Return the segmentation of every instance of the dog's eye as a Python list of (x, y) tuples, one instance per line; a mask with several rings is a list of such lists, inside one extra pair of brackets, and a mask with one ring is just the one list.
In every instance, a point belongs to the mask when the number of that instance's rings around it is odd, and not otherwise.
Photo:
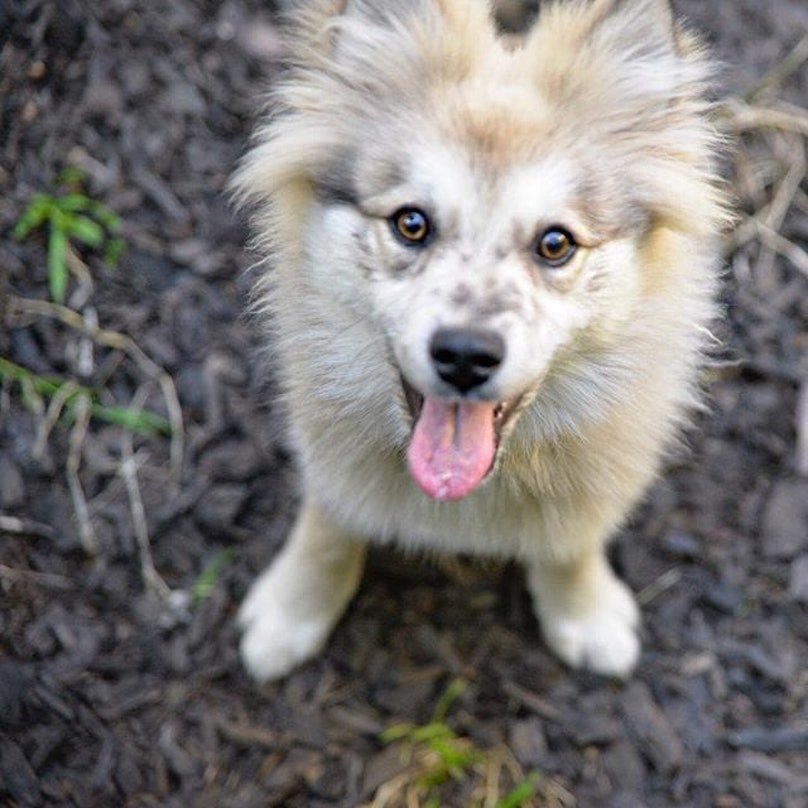
[(552, 267), (561, 266), (571, 259), (576, 250), (577, 245), (572, 235), (564, 229), (559, 227), (552, 227), (545, 231), (538, 239), (534, 247), (534, 257), (541, 262)]
[(407, 245), (416, 245), (423, 244), (431, 233), (431, 225), (427, 216), (421, 211), (415, 208), (403, 208), (395, 213), (390, 220), (394, 234)]

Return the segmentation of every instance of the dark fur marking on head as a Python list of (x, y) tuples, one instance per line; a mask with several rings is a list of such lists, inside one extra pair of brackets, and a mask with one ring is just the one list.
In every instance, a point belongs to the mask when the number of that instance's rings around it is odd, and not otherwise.
[(472, 290), (467, 284), (461, 283), (455, 288), (450, 297), (450, 302), (456, 306), (464, 306), (471, 302), (472, 296)]
[(348, 204), (358, 208), (359, 202), (359, 194), (356, 187), (356, 180), (353, 168), (354, 161), (349, 153), (339, 154), (333, 161), (314, 177), (314, 186), (318, 198), (326, 204)]
[(523, 311), (523, 302), (522, 297), (518, 290), (512, 287), (507, 287), (493, 292), (475, 305), (475, 314), (481, 317), (487, 317), (509, 312), (515, 313), (519, 313)]
[(357, 208), (359, 207), (358, 197), (352, 189), (336, 186), (332, 186), (316, 182), (314, 187), (316, 195), (319, 201), (326, 205), (348, 205)]

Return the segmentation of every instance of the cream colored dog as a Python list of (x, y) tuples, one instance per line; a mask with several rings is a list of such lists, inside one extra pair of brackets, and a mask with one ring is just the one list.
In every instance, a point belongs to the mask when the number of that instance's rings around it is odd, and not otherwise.
[(259, 309), (270, 313), (303, 486), (303, 506), (285, 548), (252, 588), (240, 612), (243, 662), (258, 681), (280, 677), (321, 649), (360, 583), (367, 541), (516, 558), (523, 564), (545, 640), (563, 661), (609, 675), (626, 676), (638, 661), (638, 610), (631, 593), (613, 574), (603, 548), (659, 469), (661, 457), (695, 401), (694, 378), (713, 305), (718, 230), (725, 215), (711, 157), (717, 142), (702, 93), (710, 66), (693, 37), (681, 30), (664, 0), (572, 0), (547, 6), (522, 44), (499, 38), (487, 4), (478, 0), (309, 0), (292, 20), (291, 65), (275, 90), (271, 115), (236, 178), (237, 193), (257, 206), (259, 234), (273, 264), (260, 291)]

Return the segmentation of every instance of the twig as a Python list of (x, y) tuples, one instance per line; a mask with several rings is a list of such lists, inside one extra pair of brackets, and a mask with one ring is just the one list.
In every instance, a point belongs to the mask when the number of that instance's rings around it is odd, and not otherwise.
[(0, 515), (0, 531), (11, 534), (26, 535), (49, 539), (53, 537), (53, 531), (50, 526), (30, 520), (4, 515)]
[(54, 589), (67, 590), (74, 588), (74, 583), (70, 579), (63, 576), (50, 573), (45, 573), (37, 571), (16, 569), (0, 564), (0, 578), (13, 582), (24, 581), (28, 581)]
[(681, 570), (677, 567), (673, 567), (661, 575), (644, 588), (637, 594), (636, 599), (641, 606), (645, 606), (669, 589), (677, 584), (681, 579), (682, 575)]
[(801, 385), (798, 399), (796, 417), (796, 426), (797, 438), (795, 464), (797, 472), (803, 476), (808, 476), (808, 380), (804, 380)]
[(223, 720), (218, 720), (215, 725), (222, 735), (228, 740), (240, 746), (249, 747), (259, 747), (266, 750), (273, 751), (284, 747), (285, 740), (277, 734), (263, 727), (251, 725), (243, 722), (230, 722)]
[(724, 107), (726, 120), (733, 131), (739, 132), (757, 129), (775, 129), (799, 134), (803, 136), (808, 135), (808, 112), (796, 108), (782, 109), (767, 107), (750, 106), (742, 102), (734, 101), (729, 103)]
[[(121, 437), (121, 448), (122, 462), (118, 472), (124, 481), (129, 501), (134, 530), (139, 552), (142, 579), (146, 588), (154, 592), (168, 605), (175, 609), (183, 607), (188, 599), (187, 593), (173, 591), (159, 574), (154, 564), (144, 507), (137, 478), (137, 464), (133, 449), (133, 436), (131, 431), (124, 430)], [(142, 409), (148, 394), (146, 387), (142, 386), (136, 393), (131, 403), (131, 407), (138, 411)]]
[[(500, 779), (503, 769), (507, 771), (513, 783), (518, 784), (525, 780), (525, 773), (510, 749), (506, 746), (501, 744), (486, 754), (484, 764), (482, 765), (483, 789), (484, 797), (482, 803), (483, 808), (494, 808), (500, 799)], [(534, 804), (531, 800), (530, 805)]]
[(31, 456), (36, 460), (40, 460), (44, 453), (47, 442), (52, 431), (61, 416), (62, 412), (67, 401), (79, 388), (75, 382), (68, 381), (57, 390), (52, 397), (46, 411), (37, 428), (37, 435)]
[(158, 379), (165, 402), (171, 427), (170, 446), (170, 472), (172, 480), (177, 483), (181, 481), (184, 450), (184, 428), (181, 408), (175, 385), (169, 373), (163, 372)]
[(772, 229), (779, 230), (782, 226), (788, 212), (792, 205), (808, 170), (808, 163), (802, 142), (797, 141), (791, 151), (791, 160), (790, 165), (772, 200), (763, 222)]
[(524, 706), (538, 715), (547, 720), (559, 723), (563, 723), (563, 714), (559, 709), (541, 697), (511, 681), (506, 681), (503, 687), (505, 692)]
[(72, 245), (68, 245), (66, 256), (66, 263), (69, 271), (77, 280), (78, 286), (70, 297), (70, 304), (78, 310), (83, 307), (92, 295), (94, 286), (92, 276), (87, 265), (80, 257)]
[(71, 327), (88, 335), (101, 345), (124, 352), (141, 370), (148, 379), (156, 381), (159, 385), (165, 401), (171, 428), (171, 477), (176, 481), (180, 480), (184, 447), (184, 428), (181, 409), (175, 385), (169, 374), (152, 360), (148, 356), (131, 337), (122, 333), (102, 328), (77, 312), (65, 306), (47, 301), (11, 296), (9, 302), (21, 312), (56, 319)]
[[(83, 334), (79, 340), (76, 359), (76, 370), (80, 377), (85, 380), (91, 377), (95, 368), (94, 355), (94, 343), (92, 339)], [(98, 316), (94, 307), (90, 306), (86, 306), (83, 311), (83, 317), (89, 328), (94, 329), (98, 329)]]
[(767, 247), (788, 260), (791, 264), (801, 272), (808, 277), (808, 254), (798, 246), (784, 237), (779, 233), (761, 222), (756, 222), (758, 234), (763, 244)]
[(81, 396), (76, 399), (75, 422), (70, 432), (69, 443), (69, 450), (66, 465), (66, 474), (77, 520), (82, 544), (86, 553), (91, 556), (97, 555), (99, 547), (96, 535), (89, 514), (87, 502), (78, 473), (80, 467), (82, 450), (90, 419), (91, 411), (89, 397)]
[(752, 102), (770, 88), (780, 84), (791, 75), (797, 71), (808, 58), (808, 34), (806, 34), (780, 63), (776, 65), (764, 75), (758, 83), (745, 94), (744, 99), (748, 102)]

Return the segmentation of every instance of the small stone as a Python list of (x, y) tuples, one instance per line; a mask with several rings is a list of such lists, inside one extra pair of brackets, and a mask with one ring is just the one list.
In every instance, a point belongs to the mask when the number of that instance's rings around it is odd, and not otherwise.
[(629, 791), (641, 791), (645, 778), (645, 768), (639, 754), (634, 746), (626, 740), (621, 740), (605, 749), (602, 758), (604, 768), (612, 783), (615, 787)]
[(23, 478), (18, 468), (7, 455), (0, 455), (0, 507), (4, 510), (9, 510), (21, 506), (24, 502), (25, 491)]
[(677, 769), (683, 759), (684, 753), (682, 742), (664, 712), (655, 702), (648, 687), (643, 682), (634, 682), (627, 687), (621, 699), (629, 728), (637, 743), (656, 771), (667, 774)]
[(539, 766), (545, 761), (547, 753), (547, 744), (541, 719), (534, 717), (523, 720), (516, 721), (510, 726), (509, 744), (518, 761), (524, 766), (530, 768)]
[(702, 596), (703, 601), (710, 606), (718, 610), (727, 614), (736, 614), (744, 603), (744, 594), (743, 590), (724, 581), (719, 581), (706, 588)]
[(681, 530), (674, 529), (667, 532), (661, 540), (662, 549), (667, 553), (675, 557), (689, 559), (695, 558), (699, 556), (701, 549), (700, 545), (697, 539), (691, 534)]
[(27, 76), (34, 81), (42, 80), (47, 74), (47, 66), (42, 60), (37, 60), (32, 62), (27, 71)]
[(808, 480), (784, 480), (775, 484), (770, 495), (763, 514), (762, 531), (762, 545), (764, 554), (770, 558), (792, 558), (808, 549)]
[(91, 84), (85, 93), (84, 104), (85, 114), (89, 116), (112, 117), (119, 115), (123, 107), (123, 99), (118, 85), (110, 80), (100, 80)]
[(791, 599), (802, 602), (808, 603), (808, 554), (801, 556), (792, 562), (790, 570), (790, 574), (788, 594)]
[(802, 777), (794, 770), (783, 762), (767, 755), (757, 752), (747, 750), (740, 753), (737, 760), (737, 765), (758, 778), (792, 787), (797, 786), (802, 782), (806, 782), (808, 778)]
[(209, 450), (203, 454), (200, 463), (200, 468), (214, 481), (238, 482), (247, 481), (259, 474), (262, 460), (259, 451), (251, 442), (234, 440), (224, 443)]
[(0, 779), (3, 783), (3, 790), (10, 796), (12, 801), (22, 806), (34, 806), (40, 804), (41, 793), (36, 775), (19, 746), (9, 738), (0, 736)]
[(730, 745), (737, 748), (745, 748), (765, 753), (773, 753), (808, 750), (808, 728), (802, 727), (779, 727), (772, 729), (765, 727), (755, 727), (729, 733), (727, 739)]
[(249, 494), (247, 486), (240, 484), (220, 484), (212, 487), (199, 502), (194, 513), (196, 521), (203, 527), (215, 530), (230, 528), (234, 523)]

